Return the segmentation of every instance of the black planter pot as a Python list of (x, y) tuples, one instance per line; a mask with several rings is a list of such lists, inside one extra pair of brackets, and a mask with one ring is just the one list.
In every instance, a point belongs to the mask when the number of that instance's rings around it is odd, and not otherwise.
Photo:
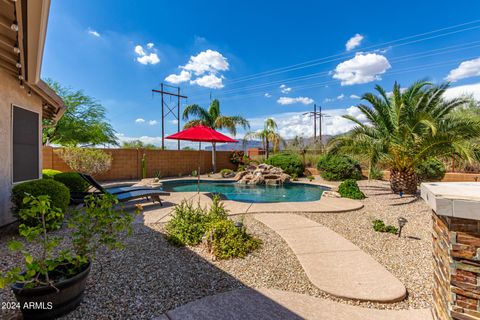
[(69, 279), (55, 283), (55, 287), (59, 289), (59, 291), (50, 286), (45, 286), (33, 288), (28, 288), (24, 289), (22, 284), (16, 284), (12, 285), (12, 289), (20, 306), (24, 319), (30, 319), (34, 320), (45, 319), (53, 319), (69, 312), (76, 308), (82, 301), (88, 275), (90, 271), (91, 263), (89, 263), (85, 269), (80, 273)]

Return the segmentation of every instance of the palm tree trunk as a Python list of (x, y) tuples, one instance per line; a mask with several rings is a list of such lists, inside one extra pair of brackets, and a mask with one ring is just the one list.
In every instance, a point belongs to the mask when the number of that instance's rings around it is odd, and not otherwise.
[(265, 149), (266, 155), (266, 159), (268, 159), (269, 155), (269, 141), (270, 140), (266, 139), (266, 151)]
[(212, 142), (212, 172), (215, 173), (216, 171), (216, 143), (214, 142)]
[(405, 194), (417, 194), (417, 178), (414, 170), (390, 170), (390, 184), (391, 188), (394, 193), (398, 193), (402, 192)]

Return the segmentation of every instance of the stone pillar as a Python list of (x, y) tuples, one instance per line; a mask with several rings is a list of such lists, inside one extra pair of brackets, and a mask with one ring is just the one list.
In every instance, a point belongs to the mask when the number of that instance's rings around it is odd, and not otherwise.
[(434, 268), (433, 303), (432, 312), (435, 320), (480, 320), (480, 183), (430, 183), (421, 185), (422, 198), (432, 207), (433, 231), (433, 252)]

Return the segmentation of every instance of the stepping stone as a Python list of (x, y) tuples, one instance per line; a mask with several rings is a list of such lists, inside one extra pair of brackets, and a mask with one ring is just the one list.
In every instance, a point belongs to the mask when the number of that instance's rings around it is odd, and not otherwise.
[(194, 301), (167, 312), (165, 318), (161, 317), (157, 319), (184, 320), (274, 320), (280, 319), (285, 320), (310, 319), (338, 320), (433, 320), (430, 309), (406, 310), (382, 310), (366, 308), (344, 304), (303, 294), (271, 289), (261, 289), (257, 290), (246, 288), (231, 291), (207, 297)]
[(302, 216), (291, 214), (259, 214), (254, 217), (273, 230), (285, 240), (297, 257), (310, 281), (321, 290), (338, 297), (365, 301), (380, 302), (396, 302), (404, 299), (406, 295), (406, 288), (400, 281), (369, 255), (349, 241), (330, 229)]

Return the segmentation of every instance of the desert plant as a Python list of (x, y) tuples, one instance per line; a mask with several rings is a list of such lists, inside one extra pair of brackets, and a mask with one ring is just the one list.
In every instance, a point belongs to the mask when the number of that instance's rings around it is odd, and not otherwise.
[(199, 244), (206, 230), (205, 226), (207, 221), (206, 215), (203, 209), (199, 206), (195, 207), (192, 202), (184, 200), (175, 206), (172, 217), (166, 225), (167, 239), (172, 244), (180, 246), (187, 245), (194, 245)]
[(307, 178), (310, 182), (316, 179), (315, 178), (313, 175), (312, 175), (308, 175)]
[(302, 175), (305, 169), (303, 163), (301, 159), (297, 154), (287, 153), (279, 153), (273, 155), (266, 160), (265, 163), (281, 168), (284, 172), (290, 175), (296, 174), (298, 177)]
[(371, 167), (369, 173), (369, 179), (378, 180), (382, 180), (384, 177), (383, 171), (379, 169), (376, 167)]
[(157, 168), (154, 172), (154, 177), (158, 179), (160, 179), (162, 176), (162, 174), (160, 170), (158, 169)]
[(365, 196), (359, 187), (356, 180), (352, 179), (347, 179), (341, 183), (338, 189), (339, 194), (343, 197), (353, 199), (363, 199), (366, 197)]
[(320, 174), (325, 180), (329, 180), (338, 181), (348, 179), (354, 179), (358, 180), (362, 178), (360, 164), (355, 160), (347, 156), (343, 155), (328, 154), (321, 157), (317, 164), (317, 167), (320, 172)]
[(66, 172), (64, 173), (60, 173), (54, 176), (54, 180), (62, 183), (66, 186), (67, 186), (70, 191), (70, 193), (77, 192), (84, 192), (88, 190), (89, 185), (78, 173), (74, 172)]
[(357, 125), (352, 130), (345, 134), (332, 139), (329, 145), (330, 152), (344, 152), (368, 156), (369, 166), (373, 168), (379, 161), (390, 170), (390, 184), (393, 191), (415, 194), (417, 190), (417, 177), (414, 169), (427, 159), (433, 157), (440, 157), (454, 154), (461, 158), (471, 161), (475, 160), (476, 143), (471, 142), (480, 135), (480, 118), (467, 116), (454, 112), (469, 102), (466, 98), (447, 99), (443, 97), (445, 92), (449, 88), (449, 84), (434, 85), (424, 81), (418, 81), (403, 91), (398, 83), (394, 84), (392, 95), (388, 95), (386, 91), (380, 86), (375, 87), (377, 93), (368, 93), (363, 95), (362, 99), (370, 103), (370, 107), (360, 103), (357, 107), (361, 114), (367, 121), (348, 115), (343, 116)]
[(294, 181), (298, 181), (298, 174), (295, 172), (291, 174), (291, 180)]
[(29, 218), (29, 215), (21, 215), (20, 212), (23, 209), (28, 209), (32, 202), (24, 202), (24, 198), (27, 196), (32, 196), (36, 197), (41, 196), (48, 196), (52, 208), (57, 208), (62, 212), (62, 216), (55, 216), (59, 219), (50, 225), (49, 219), (47, 222), (47, 230), (55, 230), (63, 220), (63, 214), (66, 213), (70, 199), (70, 193), (68, 188), (63, 184), (57, 181), (50, 179), (37, 180), (29, 181), (15, 185), (12, 189), (12, 196), (13, 210), (18, 217), (20, 222), (28, 226), (34, 226), (38, 222), (38, 218), (33, 219)]
[(244, 257), (249, 253), (259, 247), (261, 243), (260, 240), (254, 238), (246, 232), (245, 228), (237, 228), (232, 220), (222, 219), (209, 224), (207, 232), (205, 237), (207, 245), (213, 255), (219, 259), (227, 259), (237, 257)]
[(431, 181), (440, 181), (444, 178), (446, 170), (444, 164), (436, 158), (429, 158), (420, 164), (415, 168), (415, 172), (418, 180), (418, 182)]
[(141, 160), (141, 169), (142, 179), (146, 179), (147, 177), (147, 173), (146, 158), (146, 154), (144, 153)]
[(234, 170), (228, 169), (222, 169), (220, 172), (220, 173), (223, 178), (227, 178), (232, 176), (234, 172), (232, 171)]
[(391, 225), (386, 225), (383, 220), (377, 219), (372, 221), (373, 227), (373, 229), (377, 232), (384, 232), (388, 233), (397, 234), (398, 230), (399, 229)]
[(60, 173), (62, 173), (61, 171), (52, 169), (43, 169), (42, 172), (42, 178), (45, 179), (54, 179), (54, 176)]
[(109, 154), (99, 149), (71, 147), (55, 150), (59, 155), (73, 171), (86, 174), (91, 175), (97, 174), (105, 172), (109, 170), (111, 166), (112, 158)]

